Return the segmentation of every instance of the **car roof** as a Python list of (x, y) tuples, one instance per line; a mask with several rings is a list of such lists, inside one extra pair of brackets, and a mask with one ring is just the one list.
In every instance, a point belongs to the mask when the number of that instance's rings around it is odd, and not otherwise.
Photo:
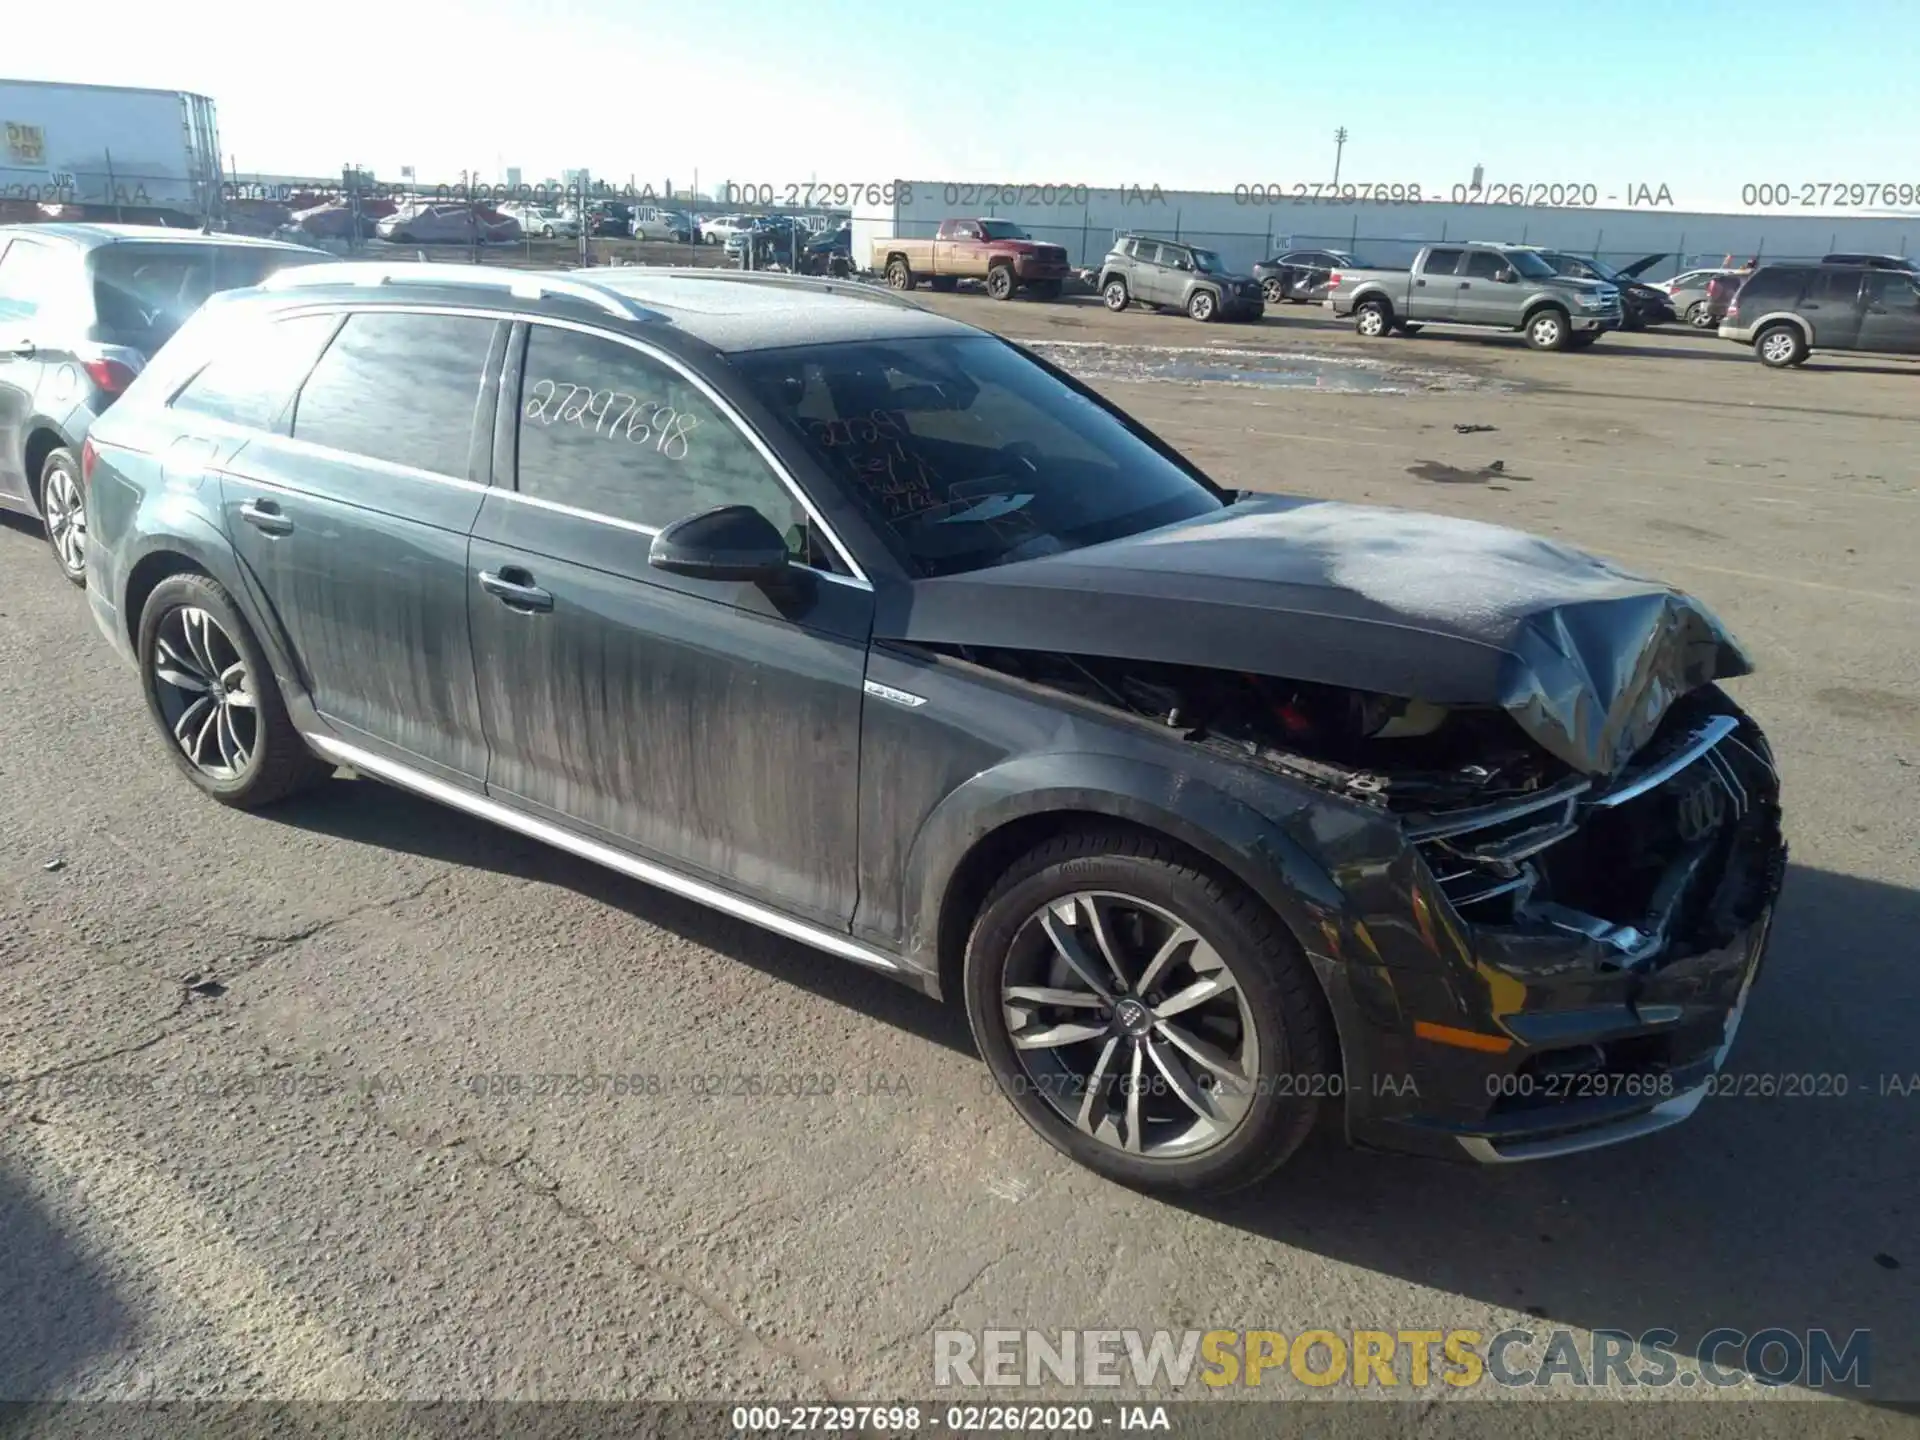
[(82, 222), (42, 222), (0, 226), (0, 236), (21, 235), (42, 236), (89, 247), (125, 242), (169, 244), (211, 244), (244, 248), (270, 249), (314, 253), (312, 247), (264, 238), (178, 228)]
[(933, 313), (908, 298), (863, 282), (824, 280), (787, 274), (637, 266), (574, 270), (534, 270), (454, 264), (348, 261), (283, 270), (259, 289), (273, 294), (366, 300), (371, 294), (388, 301), (430, 297), (434, 303), (487, 303), (524, 310), (527, 300), (564, 305), (575, 314), (587, 306), (615, 324), (667, 324), (723, 352), (735, 353), (807, 345), (978, 333), (975, 328)]

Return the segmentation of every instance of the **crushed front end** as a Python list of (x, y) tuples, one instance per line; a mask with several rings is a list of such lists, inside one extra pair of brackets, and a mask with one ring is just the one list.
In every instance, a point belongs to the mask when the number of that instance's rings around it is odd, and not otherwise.
[[(1374, 893), (1373, 917), (1359, 922), (1358, 964), (1343, 967), (1350, 1030), (1368, 1052), (1348, 1105), (1353, 1137), (1363, 1143), (1499, 1162), (1550, 1157), (1638, 1136), (1685, 1119), (1705, 1096), (1727, 1055), (1761, 962), (1786, 863), (1775, 761), (1760, 729), (1716, 687), (1704, 686), (1674, 703), (1649, 741), (1611, 778), (1532, 770), (1518, 786), (1485, 764), (1400, 786), (1393, 802), (1408, 843), (1403, 859), (1356, 888)], [(1382, 880), (1402, 904), (1393, 919), (1379, 912)]]

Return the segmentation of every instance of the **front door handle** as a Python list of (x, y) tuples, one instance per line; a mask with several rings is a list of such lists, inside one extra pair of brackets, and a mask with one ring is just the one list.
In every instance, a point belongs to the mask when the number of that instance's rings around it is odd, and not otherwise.
[(248, 500), (241, 505), (239, 512), (244, 521), (264, 533), (273, 536), (282, 536), (292, 533), (294, 527), (293, 522), (282, 513), (277, 502), (270, 500)]
[(518, 567), (508, 567), (500, 571), (482, 571), (477, 575), (481, 587), (511, 608), (529, 613), (552, 611), (554, 601), (551, 593), (534, 585), (532, 575)]

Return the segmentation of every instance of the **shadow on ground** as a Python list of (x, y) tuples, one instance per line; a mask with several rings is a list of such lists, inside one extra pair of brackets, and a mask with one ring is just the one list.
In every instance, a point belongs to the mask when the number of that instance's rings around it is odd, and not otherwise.
[(90, 1359), (126, 1345), (136, 1326), (124, 1304), (13, 1167), (0, 1160), (0, 1402), (48, 1398), (77, 1377)]
[[(1797, 865), (1790, 870), (1768, 965), (1728, 1071), (1743, 1093), (1711, 1099), (1687, 1125), (1646, 1140), (1557, 1162), (1495, 1169), (1365, 1155), (1320, 1142), (1264, 1187), (1198, 1212), (1282, 1243), (1429, 1287), (1532, 1313), (1547, 1323), (1627, 1330), (1674, 1329), (1685, 1351), (1715, 1328), (1831, 1330), (1842, 1347), (1853, 1329), (1870, 1329), (1874, 1398), (1920, 1400), (1920, 1249), (1916, 1182), (1920, 1172), (1920, 1049), (1914, 1042), (1920, 974), (1910, 962), (1920, 925), (1920, 893)], [(336, 783), (271, 813), (284, 821), (335, 836), (571, 888), (836, 1002), (943, 1044), (977, 1064), (962, 1016), (889, 982), (562, 853), (377, 784)], [(1713, 1357), (1737, 1369), (1738, 1350)]]

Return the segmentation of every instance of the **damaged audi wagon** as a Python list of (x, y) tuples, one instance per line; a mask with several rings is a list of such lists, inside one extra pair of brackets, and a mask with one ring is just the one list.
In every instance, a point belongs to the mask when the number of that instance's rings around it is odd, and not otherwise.
[(1722, 683), (1752, 669), (1743, 649), (1698, 601), (1549, 540), (1458, 519), (1226, 490), (1105, 398), (1020, 346), (864, 287), (735, 272), (527, 272), (373, 263), (303, 267), (208, 307), (96, 426), (86, 449), (88, 598), (101, 630), (135, 670), (160, 744), (202, 792), (239, 808), (279, 801), (343, 768), (402, 787), (963, 1004), (983, 1058), (1014, 1108), (1046, 1141), (1107, 1177), (1183, 1194), (1243, 1186), (1283, 1164), (1324, 1116), (1357, 1145), (1495, 1162), (1556, 1156), (1659, 1130), (1692, 1112), (1726, 1056), (1761, 962), (1786, 860), (1774, 756)]

